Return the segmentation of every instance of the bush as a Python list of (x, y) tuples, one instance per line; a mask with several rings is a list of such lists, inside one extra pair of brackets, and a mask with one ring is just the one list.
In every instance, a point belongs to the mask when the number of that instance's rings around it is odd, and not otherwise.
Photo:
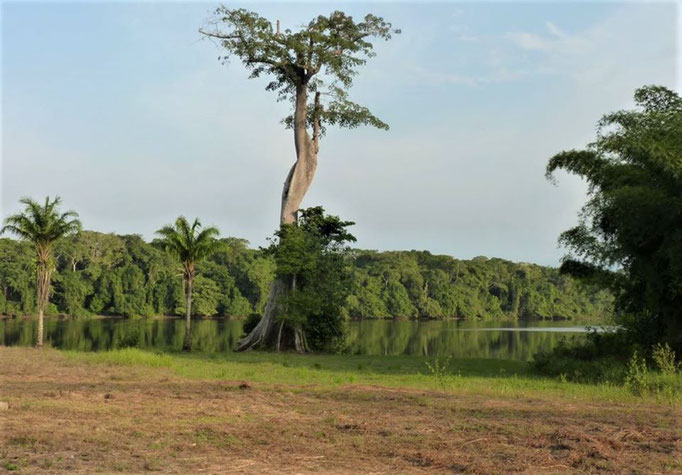
[(652, 354), (652, 358), (656, 364), (656, 365), (663, 375), (673, 375), (679, 370), (679, 364), (675, 362), (676, 357), (675, 353), (666, 342), (663, 346), (659, 343), (653, 347)]
[(552, 350), (537, 353), (534, 357), (533, 366), (536, 371), (544, 375), (558, 377), (563, 381), (583, 383), (599, 383), (622, 384), (633, 394), (637, 396), (654, 395), (672, 401), (682, 390), (682, 378), (677, 372), (679, 367), (675, 360), (675, 353), (666, 345), (656, 345), (651, 352), (651, 358), (660, 372), (650, 370), (645, 357), (646, 351), (632, 343), (625, 332), (617, 332), (601, 333), (591, 332), (586, 339), (564, 339)]
[(629, 389), (634, 395), (643, 395), (649, 391), (648, 376), (648, 369), (646, 365), (646, 361), (635, 350), (628, 364), (627, 373), (625, 377), (625, 387)]
[(619, 332), (600, 332), (592, 331), (584, 338), (562, 339), (554, 349), (547, 351), (542, 351), (535, 354), (532, 364), (535, 370), (541, 374), (556, 377), (575, 382), (598, 383), (603, 382), (620, 383), (624, 380), (626, 373), (626, 365), (632, 346), (627, 340), (627, 336)]

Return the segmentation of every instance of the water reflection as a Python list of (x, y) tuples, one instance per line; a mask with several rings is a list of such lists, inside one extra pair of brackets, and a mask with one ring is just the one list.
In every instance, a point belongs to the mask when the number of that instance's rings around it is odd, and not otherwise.
[[(354, 354), (377, 355), (413, 355), (466, 357), (529, 360), (536, 351), (553, 348), (563, 337), (571, 336), (584, 337), (585, 327), (569, 322), (515, 322), (511, 323), (456, 321), (401, 321), (365, 320), (350, 323), (349, 351)], [(59, 348), (84, 351), (97, 351), (127, 347), (134, 347), (167, 351), (180, 351), (184, 337), (184, 322), (180, 319), (137, 320), (133, 319), (108, 318), (92, 320), (45, 320), (46, 344)], [(205, 352), (227, 352), (233, 349), (242, 334), (242, 321), (206, 319), (193, 322), (192, 332), (193, 350)], [(12, 320), (0, 320), (0, 343), (7, 345), (19, 345), (30, 346), (35, 340), (37, 332), (37, 321), (16, 319)]]
[(353, 354), (384, 355), (406, 354), (430, 356), (452, 355), (456, 357), (497, 358), (506, 359), (529, 360), (538, 351), (552, 348), (563, 338), (572, 336), (585, 337), (585, 326), (578, 326), (573, 323), (541, 322), (516, 322), (502, 326), (497, 322), (443, 321), (359, 321), (351, 326), (350, 348)]

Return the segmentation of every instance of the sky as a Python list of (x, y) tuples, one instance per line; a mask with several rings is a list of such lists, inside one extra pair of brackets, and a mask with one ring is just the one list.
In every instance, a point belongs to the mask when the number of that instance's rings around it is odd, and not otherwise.
[[(336, 3), (250, 3), (225, 5), (249, 8), (291, 30), (317, 16), (338, 9), (359, 18), (370, 12), (390, 20), (403, 33), (376, 45), (377, 56), (361, 68), (350, 95), (390, 125), (390, 130), (330, 128), (321, 145), (317, 174), (303, 206), (322, 205), (328, 212), (358, 223), (352, 228), (359, 248), (385, 250), (425, 250), (466, 259), (481, 255), (557, 266), (564, 252), (556, 243), (559, 233), (575, 224), (587, 189), (579, 179), (559, 173), (557, 186), (543, 178), (548, 159), (558, 151), (582, 147), (594, 139), (597, 120), (606, 112), (631, 107), (634, 89), (652, 83), (678, 89), (676, 66), (680, 64), (679, 3)], [(223, 235), (243, 237), (258, 247), (277, 228), (282, 184), (295, 158), (292, 133), (279, 123), (290, 107), (265, 90), (266, 78), (251, 80), (237, 59), (222, 66), (218, 47), (198, 34), (217, 4), (142, 2), (108, 3), (6, 2), (2, 3), (2, 145), (0, 209), (3, 217), (19, 210), (18, 198), (61, 195), (65, 207), (79, 212), (85, 229), (153, 237), (154, 231), (181, 214), (219, 227)]]

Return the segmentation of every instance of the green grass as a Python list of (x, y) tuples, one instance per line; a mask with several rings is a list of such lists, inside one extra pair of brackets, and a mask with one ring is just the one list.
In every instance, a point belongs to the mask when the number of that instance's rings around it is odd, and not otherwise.
[[(254, 352), (219, 354), (158, 353), (131, 348), (98, 353), (63, 351), (68, 358), (86, 363), (167, 368), (181, 378), (207, 380), (245, 380), (250, 382), (302, 386), (336, 387), (349, 384), (478, 394), (502, 397), (551, 398), (622, 402), (653, 401), (663, 402), (661, 395), (635, 396), (621, 385), (605, 383), (595, 384), (579, 384), (555, 378), (538, 376), (532, 372), (529, 364), (520, 361), (483, 359), (450, 359), (443, 375), (434, 375), (426, 363), (435, 361), (426, 357), (406, 356), (307, 355), (291, 353), (272, 353)], [(676, 404), (682, 402), (682, 394), (665, 394), (665, 403)], [(676, 376), (680, 383), (682, 376)]]
[(130, 366), (165, 367), (170, 367), (173, 363), (173, 357), (169, 354), (165, 354), (145, 351), (135, 348), (126, 348), (105, 352), (95, 352), (89, 353), (73, 351), (64, 351), (63, 353), (72, 359), (81, 360), (94, 363), (102, 363), (115, 365)]

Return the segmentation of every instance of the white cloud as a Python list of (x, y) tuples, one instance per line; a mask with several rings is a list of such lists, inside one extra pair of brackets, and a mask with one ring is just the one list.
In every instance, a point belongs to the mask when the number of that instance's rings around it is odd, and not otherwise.
[(446, 84), (455, 85), (476, 86), (485, 82), (483, 78), (476, 78), (471, 76), (461, 75), (454, 73), (447, 73), (431, 70), (423, 67), (406, 64), (404, 69), (420, 81), (422, 81), (426, 84), (437, 84), (441, 85)]
[(552, 41), (535, 34), (526, 32), (509, 32), (506, 36), (517, 46), (523, 49), (533, 51), (545, 51), (550, 49), (551, 43)]
[(461, 42), (472, 43), (480, 41), (482, 37), (478, 35), (472, 34), (468, 26), (463, 24), (450, 25), (449, 29), (454, 33), (454, 39)]
[(559, 38), (565, 38), (566, 34), (553, 23), (550, 21), (546, 21), (546, 26), (549, 32), (553, 35)]
[(590, 37), (589, 32), (582, 32), (575, 35), (569, 35), (565, 33), (553, 23), (548, 20), (545, 24), (548, 34), (543, 35), (522, 31), (510, 32), (505, 35), (513, 44), (522, 49), (532, 51), (540, 51), (559, 54), (581, 54), (586, 52), (593, 44)]
[[(669, 78), (674, 63), (676, 30), (674, 22), (664, 15), (671, 5), (630, 5), (619, 8), (604, 20), (574, 33), (568, 33), (561, 27), (550, 21), (545, 22), (546, 34), (539, 34), (526, 31), (514, 31), (503, 35), (513, 48), (502, 51), (508, 56), (496, 59), (496, 63), (506, 64), (510, 71), (528, 71), (530, 66), (532, 74), (569, 78), (577, 83), (590, 84), (601, 91), (605, 88), (620, 89), (616, 84), (632, 89), (651, 82), (660, 82), (662, 78)], [(523, 61), (519, 59), (519, 51), (533, 54), (532, 59)]]

